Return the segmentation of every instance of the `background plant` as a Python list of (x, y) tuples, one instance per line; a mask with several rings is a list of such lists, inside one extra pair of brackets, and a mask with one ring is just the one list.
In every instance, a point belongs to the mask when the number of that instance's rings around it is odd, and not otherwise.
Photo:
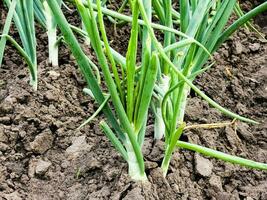
[[(58, 66), (58, 45), (60, 40), (57, 36), (57, 32), (56, 23), (54, 18), (50, 10), (49, 6), (47, 6), (45, 1), (39, 0), (31, 0), (27, 1), (23, 0), (4, 0), (4, 3), (8, 6), (9, 10), (4, 27), (1, 35), (0, 48), (0, 66), (1, 66), (3, 58), (6, 45), (6, 40), (9, 40), (18, 51), (25, 60), (28, 66), (30, 73), (30, 83), (33, 87), (34, 90), (37, 90), (38, 81), (37, 80), (37, 64), (36, 45), (37, 47), (35, 30), (36, 20), (47, 31), (48, 39), (49, 61), (53, 66)], [(18, 42), (9, 35), (9, 30), (11, 26), (12, 21), (14, 21), (15, 26), (19, 34), (20, 42)], [(62, 1), (61, 0), (57, 0), (58, 4), (60, 5)], [(21, 45), (19, 44), (21, 41)]]
[[(255, 121), (245, 118), (225, 109), (209, 98), (196, 87), (192, 83), (197, 74), (202, 73), (203, 67), (210, 56), (205, 51), (194, 44), (179, 49), (175, 48), (173, 50), (169, 55), (165, 53), (162, 45), (157, 41), (152, 28), (144, 13), (144, 9), (140, 0), (139, 1), (140, 9), (144, 20), (149, 28), (151, 36), (163, 59), (168, 64), (161, 66), (165, 76), (169, 76), (171, 81), (170, 83), (168, 92), (165, 94), (162, 105), (162, 114), (165, 124), (165, 141), (166, 149), (164, 158), (162, 164), (163, 173), (166, 175), (170, 161), (172, 152), (173, 152), (185, 126), (184, 120), (184, 115), (186, 104), (186, 100), (191, 88), (199, 95), (205, 99), (210, 104), (225, 114), (233, 118), (252, 123), (256, 123)], [(236, 1), (227, 0), (223, 1), (185, 1), (181, 0), (179, 3), (180, 9), (180, 30), (189, 36), (195, 38), (202, 44), (212, 53), (217, 50), (222, 43), (239, 27), (248, 21), (252, 16), (257, 14), (262, 9), (266, 9), (267, 3), (263, 4), (238, 20), (224, 32), (224, 28), (234, 8)], [(168, 22), (171, 20), (167, 13), (164, 14)], [(169, 43), (166, 45), (170, 44), (171, 39), (171, 35), (167, 35)], [(166, 12), (171, 12), (171, 8), (163, 10)], [(259, 167), (265, 166), (266, 169), (266, 165), (259, 165)], [(168, 25), (172, 27), (173, 23)]]
[[(0, 61), (2, 61), (4, 49), (5, 49), (5, 41), (8, 40), (12, 43), (25, 60), (28, 66), (30, 73), (30, 83), (33, 87), (34, 90), (37, 90), (37, 62), (36, 47), (35, 26), (34, 17), (33, 0), (23, 1), (25, 0), (13, 0), (12, 2), (9, 0), (4, 0), (5, 3), (9, 8), (10, 13), (15, 8), (14, 14), (13, 12), (7, 17), (7, 21), (5, 25), (6, 29), (4, 30), (1, 38), (0, 49)], [(22, 45), (21, 47), (11, 36), (8, 35), (10, 24), (13, 17), (14, 22), (19, 34)]]

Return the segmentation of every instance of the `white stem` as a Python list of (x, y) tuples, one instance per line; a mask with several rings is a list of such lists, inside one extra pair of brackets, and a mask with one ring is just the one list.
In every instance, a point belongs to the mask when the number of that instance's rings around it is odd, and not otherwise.
[(159, 87), (162, 88), (162, 89), (164, 93), (165, 95), (168, 90), (169, 89), (170, 77), (168, 76), (163, 75), (160, 81)]
[(48, 35), (49, 40), (48, 38), (49, 44), (49, 61), (52, 65), (53, 66), (58, 66), (58, 52), (57, 37), (56, 28), (55, 30), (51, 30), (51, 32), (48, 32), (49, 37)]
[(43, 4), (44, 6), (44, 11), (46, 19), (46, 25), (48, 38), (49, 54), (49, 63), (53, 64), (51, 65), (54, 66), (58, 66), (58, 53), (57, 36), (57, 30), (55, 21), (53, 18), (53, 14), (51, 10), (46, 1), (45, 0)]
[(161, 107), (157, 107), (156, 110), (155, 116), (154, 129), (154, 137), (157, 141), (158, 140), (162, 139), (165, 131), (165, 125), (164, 121), (162, 117), (162, 112)]
[(37, 91), (38, 84), (37, 77), (38, 79), (37, 70), (37, 64), (35, 65), (36, 67), (35, 75), (36, 79), (34, 81), (32, 77), (30, 79), (30, 85), (34, 86), (33, 87), (33, 90), (36, 91)]
[[(158, 140), (162, 139), (163, 135), (164, 137), (165, 128), (165, 124), (162, 116), (161, 103), (162, 103), (160, 99), (158, 103), (155, 111), (156, 112), (155, 115), (154, 132), (154, 138)], [(167, 92), (169, 88), (170, 77), (168, 76), (163, 75), (158, 86), (161, 88), (163, 96), (164, 95), (167, 93)]]
[(126, 135), (126, 139), (124, 144), (127, 151), (128, 159), (128, 173), (131, 178), (136, 181), (146, 181), (147, 179), (146, 175), (143, 173), (141, 171), (139, 167), (138, 161), (137, 160), (136, 155), (133, 148), (128, 136), (127, 137), (127, 133)]
[(48, 36), (49, 48), (49, 63), (51, 63), (53, 67), (54, 66), (58, 66), (58, 53), (57, 36), (56, 30), (57, 29), (53, 30), (47, 32)]

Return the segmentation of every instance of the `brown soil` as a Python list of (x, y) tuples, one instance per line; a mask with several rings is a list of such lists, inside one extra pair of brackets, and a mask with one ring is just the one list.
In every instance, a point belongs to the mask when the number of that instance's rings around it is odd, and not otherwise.
[[(159, 199), (230, 199), (263, 200), (267, 199), (267, 173), (259, 170), (253, 170), (213, 159), (203, 157), (195, 153), (179, 149), (173, 156), (169, 172), (165, 180), (162, 176), (158, 166), (162, 161), (163, 142), (156, 142), (151, 139), (153, 127), (149, 125), (143, 151), (146, 161), (146, 169), (150, 183), (143, 185), (132, 182), (127, 175), (127, 165), (114, 149), (98, 127), (98, 118), (81, 130), (77, 130), (78, 126), (98, 108), (92, 99), (82, 93), (85, 83), (77, 69), (77, 65), (64, 46), (60, 46), (60, 66), (55, 68), (47, 64), (47, 51), (46, 34), (38, 28), (38, 44), (39, 84), (37, 92), (33, 92), (29, 84), (28, 72), (26, 66), (13, 47), (8, 46), (0, 73), (0, 200), (43, 200), (66, 199), (70, 200), (97, 199), (122, 199), (126, 200)], [(235, 155), (267, 163), (267, 44), (253, 33), (241, 30), (216, 53), (216, 65), (208, 72), (204, 74), (196, 80), (196, 84), (208, 95), (222, 105), (233, 111), (259, 121), (261, 125), (250, 125), (239, 122), (236, 131), (231, 127), (212, 130), (194, 130), (184, 134), (183, 139), (188, 141)], [(192, 124), (224, 121), (229, 119), (211, 107), (192, 92), (185, 118), (186, 122)], [(114, 37), (112, 26), (109, 32), (114, 41), (112, 45), (118, 50), (125, 51), (124, 31), (119, 30)], [(1, 14), (0, 29), (3, 24), (5, 13), (0, 3)], [(12, 29), (12, 35), (17, 38), (17, 33)]]

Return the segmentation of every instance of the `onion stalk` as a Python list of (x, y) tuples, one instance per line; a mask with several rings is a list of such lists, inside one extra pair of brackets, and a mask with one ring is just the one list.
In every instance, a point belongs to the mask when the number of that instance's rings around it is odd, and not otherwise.
[[(158, 63), (158, 55), (152, 52), (151, 56), (147, 54), (147, 58), (143, 65), (144, 69), (139, 73), (139, 78), (135, 79), (137, 65), (136, 61), (138, 34), (138, 20), (139, 12), (136, 0), (132, 1), (133, 13), (133, 28), (131, 34), (131, 38), (129, 42), (126, 60), (126, 69), (120, 68), (125, 71), (126, 82), (117, 75), (117, 71), (116, 60), (113, 56), (107, 38), (103, 21), (100, 0), (97, 1), (97, 18), (92, 6), (91, 1), (86, 2), (88, 7), (84, 6), (80, 0), (76, 0), (75, 4), (80, 14), (85, 27), (87, 34), (91, 41), (91, 45), (95, 52), (110, 94), (111, 100), (118, 118), (120, 131), (116, 130), (114, 126), (114, 122), (107, 124), (103, 121), (101, 125), (106, 135), (128, 163), (129, 169), (129, 175), (135, 180), (143, 181), (147, 179), (145, 173), (143, 156), (141, 150), (144, 138), (144, 127), (146, 123), (149, 105), (156, 79)], [(62, 32), (67, 43), (70, 47), (77, 60), (80, 67), (83, 68), (81, 60), (88, 60), (85, 56), (77, 42), (60, 8), (51, 0), (46, 0), (49, 6), (56, 17), (58, 25)], [(103, 96), (102, 92), (92, 86), (91, 80), (89, 82), (89, 87), (96, 99), (101, 106), (105, 99), (98, 100), (96, 94)], [(127, 89), (128, 93), (123, 93), (124, 91), (119, 87)], [(102, 50), (104, 44), (105, 51)], [(102, 44), (101, 37), (104, 42)], [(109, 128), (110, 125), (113, 129)], [(84, 73), (86, 77), (88, 75)], [(115, 115), (111, 115), (115, 118)]]
[[(24, 58), (28, 66), (30, 73), (30, 83), (33, 87), (34, 90), (37, 90), (37, 60), (36, 47), (35, 26), (34, 17), (33, 0), (26, 0), (28, 1), (22, 0), (13, 0), (11, 3), (11, 0), (4, 0), (4, 1), (11, 11), (13, 8), (12, 9), (13, 2), (17, 1), (15, 8), (15, 12), (13, 15), (13, 19), (16, 27), (19, 33), (20, 38), (22, 45), (21, 47), (15, 40), (5, 33), (3, 33), (2, 38), (4, 37), (9, 40)], [(8, 18), (7, 22), (9, 25), (10, 21), (10, 18)]]
[[(174, 108), (172, 112), (168, 112), (169, 116), (166, 117), (166, 109), (163, 115), (165, 120), (166, 130), (165, 139), (166, 149), (164, 158), (162, 164), (163, 175), (166, 176), (169, 166), (171, 155), (175, 149), (174, 143), (178, 141), (184, 126), (183, 120), (186, 103), (186, 99), (191, 88), (209, 103), (223, 113), (237, 119), (251, 123), (258, 123), (253, 120), (238, 115), (224, 108), (209, 98), (192, 83), (192, 79), (187, 78), (192, 73), (194, 73), (201, 69), (201, 68), (210, 56), (206, 54), (205, 60), (201, 59), (197, 55), (204, 51), (201, 48), (197, 54), (196, 49), (194, 45), (190, 48), (186, 47), (181, 49), (183, 52), (182, 57), (172, 62), (166, 54), (162, 45), (158, 42), (151, 25), (146, 15), (144, 7), (141, 0), (138, 0), (141, 15), (147, 27), (152, 40), (160, 55), (169, 65), (170, 69), (173, 73), (172, 78), (174, 74), (174, 84), (171, 90), (173, 99), (172, 101), (172, 107), (169, 106), (170, 109)], [(206, 17), (207, 11), (211, 8), (212, 4), (207, 0), (198, 4), (195, 9), (194, 7), (195, 13), (187, 26), (186, 33), (192, 37), (203, 37), (203, 33), (198, 31), (202, 20), (210, 25), (205, 32), (204, 42), (208, 42), (206, 46), (212, 53), (218, 45), (216, 41), (220, 42), (224, 39), (227, 39), (226, 34), (235, 30), (257, 13), (264, 10), (263, 8), (267, 9), (267, 3), (256, 8), (241, 18), (224, 32), (223, 29), (229, 18), (232, 12), (235, 1), (224, 1), (224, 4), (220, 4), (222, 9), (218, 11), (218, 15), (215, 15), (213, 23), (209, 23), (209, 18)], [(187, 62), (193, 59), (195, 54), (197, 59), (195, 62)], [(213, 40), (208, 40), (210, 34), (212, 34)], [(172, 93), (177, 89), (179, 90), (175, 93)], [(175, 83), (175, 81), (180, 79), (180, 81)], [(183, 18), (181, 13), (181, 20)], [(193, 50), (194, 54), (191, 54)]]
[[(58, 42), (57, 35), (57, 25), (55, 19), (51, 10), (46, 1), (44, 1), (43, 4), (45, 17), (46, 19), (46, 26), (48, 38), (49, 59), (49, 63), (53, 65), (51, 66), (58, 66), (58, 47), (57, 40)], [(57, 0), (57, 2), (60, 6), (62, 1), (62, 0)]]
[[(162, 105), (163, 116), (166, 128), (165, 135), (165, 154), (162, 165), (163, 174), (166, 176), (170, 161), (172, 152), (175, 150), (175, 145), (182, 133), (184, 126), (184, 115), (186, 107), (187, 98), (191, 88), (198, 94), (205, 99), (212, 105), (224, 113), (234, 118), (255, 124), (256, 122), (233, 113), (220, 106), (209, 98), (192, 84), (192, 82), (196, 76), (190, 76), (200, 70), (209, 58), (209, 55), (200, 48), (192, 44), (179, 49), (180, 55), (182, 56), (175, 56), (178, 50), (174, 48), (172, 56), (164, 51), (163, 47), (156, 39), (151, 25), (147, 19), (141, 1), (139, 0), (139, 5), (144, 22), (150, 27), (150, 31), (151, 37), (159, 50), (161, 57), (169, 64), (170, 68), (166, 70), (166, 66), (161, 66), (163, 74), (171, 77), (170, 89), (165, 96)], [(189, 36), (198, 40), (212, 53), (217, 50), (220, 44), (230, 36), (225, 34), (235, 31), (240, 26), (248, 21), (252, 16), (257, 14), (265, 8), (266, 10), (266, 4), (260, 6), (238, 20), (224, 32), (223, 30), (232, 12), (233, 12), (236, 1), (224, 1), (212, 2), (208, 0), (201, 1), (194, 1), (190, 2), (185, 0), (180, 0), (180, 30)], [(166, 12), (164, 17), (168, 17), (167, 22), (171, 21), (168, 15), (169, 9), (162, 9)], [(171, 38), (168, 35), (164, 37)], [(168, 26), (172, 26), (170, 23)], [(191, 77), (190, 79), (186, 77)]]
[[(14, 15), (17, 2), (17, 0), (13, 0), (9, 7), (8, 15), (7, 15), (4, 27), (2, 33), (2, 35), (6, 35), (10, 32), (9, 31), (11, 24), (13, 16)], [(2, 63), (2, 62), (4, 54), (5, 47), (6, 43), (6, 37), (1, 37), (0, 44), (0, 68)]]

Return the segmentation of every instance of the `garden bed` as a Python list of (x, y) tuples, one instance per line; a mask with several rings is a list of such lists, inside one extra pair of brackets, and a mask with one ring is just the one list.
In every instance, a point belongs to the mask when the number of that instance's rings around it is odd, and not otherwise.
[[(180, 149), (175, 151), (166, 179), (162, 177), (159, 167), (163, 157), (164, 142), (154, 141), (152, 136), (153, 132), (152, 125), (148, 126), (143, 150), (149, 183), (144, 185), (132, 182), (127, 174), (127, 164), (114, 149), (109, 141), (99, 128), (100, 116), (80, 130), (76, 130), (80, 124), (98, 108), (93, 99), (85, 95), (82, 91), (86, 84), (81, 75), (74, 59), (67, 48), (61, 44), (59, 56), (60, 67), (51, 67), (47, 62), (48, 53), (45, 33), (38, 27), (38, 75), (39, 79), (37, 92), (33, 91), (29, 84), (29, 78), (26, 65), (12, 47), (8, 46), (0, 73), (0, 199), (12, 200), (29, 199), (39, 200), (70, 199), (76, 200), (89, 199), (122, 199), (126, 200), (157, 199), (260, 199), (267, 199), (267, 173), (259, 170), (253, 170), (202, 156), (196, 153)], [(195, 82), (207, 95), (223, 106), (237, 113), (257, 120), (260, 124), (254, 125), (238, 122), (235, 130), (234, 126), (223, 128), (208, 130), (199, 129), (185, 132), (181, 140), (188, 141), (235, 155), (261, 162), (267, 163), (267, 43), (255, 34), (241, 28), (215, 55), (216, 63), (210, 70), (199, 77)], [(229, 119), (200, 99), (195, 93), (191, 92), (186, 113), (185, 120), (188, 124), (196, 124), (229, 121)], [(113, 26), (109, 25), (109, 35), (112, 47), (124, 55), (129, 35), (129, 27), (114, 31)], [(263, 14), (258, 20), (262, 26), (262, 32), (266, 31), (266, 25)], [(2, 17), (6, 15), (1, 2), (0, 7)], [(71, 21), (75, 23), (77, 13), (73, 12)], [(12, 30), (13, 37), (17, 36), (16, 30)], [(1, 27), (5, 19), (1, 18)]]

